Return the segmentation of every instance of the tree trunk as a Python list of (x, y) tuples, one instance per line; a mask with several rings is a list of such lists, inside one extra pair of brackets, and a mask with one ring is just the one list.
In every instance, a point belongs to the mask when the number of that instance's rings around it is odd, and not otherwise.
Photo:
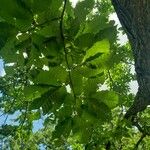
[(114, 7), (120, 21), (127, 35), (131, 45), (133, 53), (135, 64), (135, 69), (137, 76), (137, 81), (139, 85), (138, 91), (132, 106), (130, 107), (125, 116), (125, 118), (128, 118), (135, 115), (139, 112), (144, 110), (150, 103), (150, 0), (112, 0), (112, 3)]

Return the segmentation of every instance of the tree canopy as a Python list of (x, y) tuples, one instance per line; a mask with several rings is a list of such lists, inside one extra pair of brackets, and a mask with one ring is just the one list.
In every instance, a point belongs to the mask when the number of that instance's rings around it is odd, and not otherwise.
[[(0, 99), (1, 117), (0, 126), (0, 149), (23, 150), (41, 150), (45, 149), (52, 150), (110, 150), (149, 149), (150, 145), (150, 114), (149, 108), (142, 112), (149, 103), (150, 92), (149, 91), (149, 49), (149, 41), (150, 31), (148, 26), (150, 13), (149, 5), (148, 1), (136, 0), (131, 1), (123, 0), (85, 0), (79, 1), (74, 7), (71, 1), (67, 0), (0, 0), (0, 55), (4, 62), (5, 75), (0, 78), (0, 90), (1, 94)], [(130, 90), (130, 83), (136, 80), (139, 82), (139, 89), (136, 95)], [(130, 41), (124, 44), (120, 44), (118, 34), (127, 34)], [(110, 16), (116, 12), (123, 27), (119, 28), (114, 20), (110, 20)], [(38, 122), (43, 122), (38, 131), (34, 130), (35, 126), (38, 126)], [(135, 65), (137, 76), (132, 71)], [(11, 120), (11, 115), (16, 118)]]

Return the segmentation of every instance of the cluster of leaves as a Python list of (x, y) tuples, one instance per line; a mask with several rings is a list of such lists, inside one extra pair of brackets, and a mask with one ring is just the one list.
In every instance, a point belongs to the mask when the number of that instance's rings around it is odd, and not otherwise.
[[(130, 93), (129, 82), (134, 78), (130, 71), (132, 59), (129, 44), (121, 46), (117, 44), (117, 28), (114, 21), (109, 21), (109, 16), (113, 11), (110, 0), (103, 1), (99, 0), (85, 0), (77, 3), (74, 8), (70, 1), (54, 0), (0, 0), (0, 55), (4, 61), (6, 75), (1, 77), (0, 86), (2, 96), (0, 101), (0, 105), (4, 114), (12, 114), (19, 110), (19, 114), (15, 121), (19, 125), (15, 126), (3, 124), (0, 130), (3, 139), (7, 137), (9, 147), (13, 149), (38, 149), (40, 144), (44, 147), (51, 149), (94, 149), (105, 149), (111, 144), (115, 150), (122, 147), (129, 149), (134, 146), (138, 138), (137, 130), (133, 129), (129, 129), (130, 124), (125, 126), (124, 123), (120, 123), (125, 110), (130, 104), (134, 96)], [(43, 116), (45, 116), (43, 128), (35, 134), (32, 130), (34, 121), (38, 120)], [(100, 87), (103, 85), (108, 86), (105, 90)]]

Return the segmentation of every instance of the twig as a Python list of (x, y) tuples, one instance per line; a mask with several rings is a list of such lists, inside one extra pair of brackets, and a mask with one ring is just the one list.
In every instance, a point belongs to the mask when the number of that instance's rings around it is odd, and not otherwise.
[(145, 134), (142, 134), (140, 138), (135, 145), (135, 146), (133, 150), (137, 150), (138, 148), (138, 147), (142, 141), (146, 136)]
[[(108, 71), (108, 75), (110, 82), (110, 89), (112, 90), (114, 85), (114, 81), (111, 75), (111, 73), (109, 69)], [(109, 150), (111, 148), (112, 144), (113, 144), (114, 148), (117, 149), (115, 146), (115, 144), (113, 143), (110, 143), (110, 140), (109, 143), (108, 143), (110, 147), (109, 148), (107, 144), (106, 149), (107, 150), (108, 149)], [(118, 123), (123, 113), (123, 108), (118, 118)], [(122, 148), (122, 142), (121, 145), (119, 148), (119, 150), (123, 149)], [(119, 94), (118, 91), (117, 93)], [(122, 109), (122, 104), (121, 107)]]
[[(23, 31), (20, 32), (23, 33), (28, 33), (29, 31), (29, 33), (33, 31), (38, 27), (41, 27), (53, 21), (59, 20), (61, 18), (58, 17), (56, 18), (54, 18), (50, 20), (46, 20), (45, 22), (38, 24), (34, 22), (32, 25), (34, 25), (32, 27), (27, 30)], [(19, 32), (19, 29), (18, 30)]]
[(144, 130), (140, 125), (137, 120), (134, 120), (137, 118), (132, 118), (131, 123), (132, 121), (132, 126), (133, 124), (136, 128), (137, 126), (137, 128), (140, 132), (144, 134), (146, 132)]
[(63, 50), (64, 48), (65, 59), (67, 67), (69, 77), (70, 83), (71, 88), (73, 93), (74, 98), (76, 101), (76, 97), (73, 85), (73, 83), (71, 75), (71, 68), (69, 64), (67, 53), (67, 52), (65, 44), (65, 38), (63, 30), (63, 23), (65, 10), (66, 8), (67, 0), (64, 0), (64, 3), (62, 13), (60, 19), (61, 17), (60, 22), (60, 32), (61, 38), (63, 42)]
[(131, 121), (133, 126), (134, 125), (136, 128), (137, 126), (137, 130), (138, 129), (140, 133), (142, 133), (141, 137), (140, 138), (135, 145), (133, 149), (133, 150), (137, 150), (138, 148), (138, 147), (142, 141), (146, 136), (150, 136), (150, 133), (141, 127), (141, 126), (138, 122), (137, 118), (135, 117), (130, 119), (133, 119)]
[[(21, 133), (23, 126), (25, 122), (27, 117), (28, 106), (29, 106), (29, 103), (28, 102), (25, 109), (25, 114), (24, 114), (24, 117), (22, 123), (20, 124), (21, 127), (20, 127), (20, 133)], [(20, 137), (20, 147), (21, 147), (21, 149), (24, 149), (24, 143), (23, 143), (23, 139), (25, 139), (22, 136)], [(22, 134), (21, 134), (22, 135)]]
[(105, 148), (106, 150), (110, 150), (111, 149), (111, 145), (110, 141), (108, 141), (105, 146)]
[(110, 88), (111, 90), (113, 86), (112, 85), (114, 85), (114, 82), (111, 75), (110, 70), (108, 70), (108, 74), (109, 78), (111, 84), (110, 83)]
[(29, 103), (27, 103), (24, 115), (24, 118), (21, 124), (20, 123), (21, 128), (20, 128), (21, 130), (23, 126), (27, 117), (27, 114)]
[(131, 123), (132, 121), (132, 126), (133, 124), (136, 128), (137, 126), (137, 128), (140, 132), (146, 136), (146, 135), (149, 136), (150, 136), (150, 133), (146, 130), (144, 129), (146, 128), (142, 128), (138, 122), (137, 118), (133, 117), (135, 118), (132, 118)]

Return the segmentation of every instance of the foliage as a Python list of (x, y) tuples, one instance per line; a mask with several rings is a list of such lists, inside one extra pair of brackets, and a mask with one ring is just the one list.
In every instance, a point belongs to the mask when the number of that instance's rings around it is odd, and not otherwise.
[[(2, 143), (12, 149), (38, 149), (42, 143), (42, 148), (55, 149), (92, 150), (99, 150), (108, 149), (109, 145), (114, 149), (123, 149), (125, 150), (133, 148), (141, 134), (128, 122), (123, 120), (123, 116), (126, 110), (130, 105), (134, 96), (130, 91), (129, 82), (135, 79), (131, 72), (133, 58), (128, 43), (122, 46), (117, 43), (117, 38), (118, 31), (114, 21), (109, 21), (109, 15), (114, 11), (110, 1), (92, 0), (84, 0), (77, 3), (75, 7), (72, 7), (71, 2), (59, 0), (26, 0), (0, 0), (0, 55), (6, 65), (4, 66), (6, 74), (0, 81), (0, 88), (2, 95), (0, 101), (0, 106), (3, 113), (9, 116), (19, 111), (13, 124), (7, 125), (7, 117), (1, 127), (0, 132)], [(44, 122), (42, 127), (39, 131), (35, 132), (33, 130), (35, 120), (39, 120), (43, 118)], [(148, 137), (141, 146), (141, 149), (146, 149), (150, 144)], [(141, 124), (148, 124), (145, 120), (149, 120), (146, 112), (147, 116), (141, 115)], [(105, 90), (100, 87), (107, 86)]]

